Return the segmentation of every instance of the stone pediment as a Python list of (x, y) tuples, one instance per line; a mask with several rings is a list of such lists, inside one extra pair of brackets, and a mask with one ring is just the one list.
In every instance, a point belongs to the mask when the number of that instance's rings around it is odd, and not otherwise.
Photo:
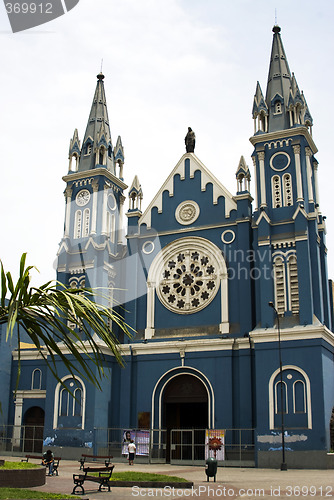
[[(162, 213), (163, 209), (163, 193), (167, 191), (170, 197), (174, 197), (174, 180), (175, 176), (179, 176), (180, 180), (185, 180), (186, 176), (186, 160), (189, 160), (190, 170), (190, 179), (193, 179), (198, 170), (201, 174), (201, 190), (202, 192), (206, 191), (208, 184), (212, 184), (212, 201), (213, 205), (217, 205), (219, 197), (223, 197), (225, 200), (225, 218), (229, 218), (231, 211), (237, 209), (237, 205), (231, 194), (222, 184), (193, 153), (186, 153), (181, 158), (164, 183), (139, 220), (139, 226), (145, 224), (149, 230), (151, 227), (151, 212), (154, 207), (158, 208), (158, 213)], [(187, 198), (187, 194), (185, 193), (185, 201)]]

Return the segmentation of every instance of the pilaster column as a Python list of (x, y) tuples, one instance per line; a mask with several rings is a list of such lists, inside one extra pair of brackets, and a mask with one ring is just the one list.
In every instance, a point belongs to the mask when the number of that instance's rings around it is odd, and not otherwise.
[(13, 446), (20, 446), (21, 432), (22, 420), (23, 398), (21, 397), (16, 397), (15, 402), (14, 426), (13, 431)]
[(119, 164), (119, 178), (122, 179), (123, 179), (123, 164), (124, 166), (123, 162), (120, 161)]
[(97, 218), (97, 208), (98, 188), (98, 181), (94, 180), (91, 185), (92, 185), (93, 190), (92, 209), (91, 231), (92, 235), (96, 234)]
[(66, 203), (65, 222), (65, 228), (64, 235), (65, 237), (69, 237), (70, 223), (70, 212), (71, 206), (72, 192), (73, 192), (71, 187), (66, 187), (64, 195), (65, 195)]
[(314, 203), (314, 199), (312, 181), (312, 172), (311, 161), (310, 159), (312, 155), (312, 150), (308, 147), (306, 147), (305, 150), (306, 155), (307, 175), (308, 195), (308, 200), (310, 203)]
[(107, 202), (109, 186), (105, 185), (104, 184), (103, 197), (102, 216), (102, 229), (101, 234), (103, 235), (107, 235)]
[(258, 208), (259, 204), (258, 196), (257, 179), (257, 175), (256, 160), (255, 156), (252, 156), (252, 158), (254, 169), (254, 175), (255, 193), (255, 210)]
[(304, 200), (303, 196), (302, 183), (301, 171), (300, 154), (300, 145), (296, 145), (292, 147), (294, 152), (295, 158), (296, 177), (297, 189), (297, 202), (305, 201)]
[[(316, 204), (320, 205), (319, 191), (318, 176), (318, 162), (314, 161), (313, 164), (314, 174), (315, 188), (316, 200)], [(320, 214), (320, 211), (319, 212)]]
[(265, 155), (264, 151), (257, 153), (259, 162), (260, 172), (260, 194), (261, 192), (260, 208), (262, 208), (267, 207), (266, 196), (266, 187), (265, 174), (264, 163)]
[(155, 288), (155, 283), (153, 282), (147, 282), (147, 317), (145, 333), (145, 338), (148, 339), (152, 338), (154, 335), (154, 316), (155, 312), (154, 310)]
[(228, 306), (228, 275), (223, 273), (220, 277), (221, 285), (221, 316), (220, 333), (229, 333), (229, 329)]
[(119, 201), (120, 199), (119, 213), (119, 217), (117, 229), (118, 233), (117, 243), (120, 244), (122, 243), (122, 228), (123, 214), (124, 208), (125, 196), (121, 195), (120, 194)]

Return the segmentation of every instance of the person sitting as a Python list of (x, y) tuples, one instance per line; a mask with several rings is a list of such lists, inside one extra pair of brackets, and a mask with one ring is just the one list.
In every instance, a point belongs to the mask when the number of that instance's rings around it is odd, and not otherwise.
[(51, 450), (47, 450), (47, 451), (43, 453), (42, 461), (42, 465), (48, 467), (48, 475), (51, 476), (53, 475), (53, 469), (54, 455)]

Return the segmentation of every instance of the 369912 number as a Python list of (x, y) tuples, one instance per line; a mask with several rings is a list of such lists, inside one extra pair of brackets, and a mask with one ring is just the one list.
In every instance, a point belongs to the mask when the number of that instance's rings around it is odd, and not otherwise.
[(319, 496), (323, 497), (332, 498), (333, 494), (333, 486), (287, 486), (285, 489), (285, 496), (290, 497), (312, 497)]
[(22, 3), (11, 3), (9, 2), (5, 4), (6, 10), (8, 14), (20, 14), (18, 13), (27, 14), (29, 13), (32, 14), (38, 13), (43, 14), (52, 14), (52, 3), (33, 3), (35, 2), (29, 3), (25, 2), (21, 4)]

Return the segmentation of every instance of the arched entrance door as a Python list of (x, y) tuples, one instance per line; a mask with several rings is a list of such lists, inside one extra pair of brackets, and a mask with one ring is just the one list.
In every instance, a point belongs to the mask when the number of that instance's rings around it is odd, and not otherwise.
[(34, 452), (41, 453), (43, 446), (44, 420), (45, 413), (43, 409), (39, 407), (35, 406), (30, 408), (25, 412), (23, 421), (24, 427), (24, 436), (23, 451), (28, 452)]
[(206, 388), (200, 379), (190, 374), (183, 374), (173, 377), (170, 382), (166, 385), (163, 395), (163, 425), (167, 432), (167, 437), (166, 458), (168, 462), (172, 459), (189, 460), (204, 458), (204, 442), (205, 440), (204, 429), (208, 428), (208, 396)]

